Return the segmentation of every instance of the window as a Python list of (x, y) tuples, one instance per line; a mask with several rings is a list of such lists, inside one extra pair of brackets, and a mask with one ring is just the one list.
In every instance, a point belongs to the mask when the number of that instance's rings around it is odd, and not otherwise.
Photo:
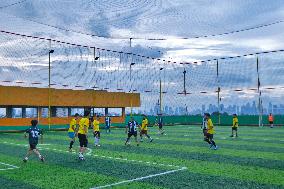
[(92, 115), (97, 114), (99, 116), (105, 116), (105, 108), (92, 108)]
[(12, 108), (12, 118), (22, 118), (22, 108)]
[(37, 108), (26, 108), (26, 118), (37, 118), (38, 114), (37, 112)]
[(85, 115), (84, 114), (84, 108), (71, 108), (71, 116), (73, 116), (77, 113), (81, 116)]
[(108, 112), (109, 116), (122, 116), (122, 108), (108, 108)]
[(6, 116), (6, 108), (0, 108), (0, 118), (5, 118)]
[(44, 118), (48, 118), (48, 108), (42, 108), (42, 110), (41, 115), (42, 113), (41, 117)]
[(56, 117), (68, 117), (68, 108), (56, 108)]

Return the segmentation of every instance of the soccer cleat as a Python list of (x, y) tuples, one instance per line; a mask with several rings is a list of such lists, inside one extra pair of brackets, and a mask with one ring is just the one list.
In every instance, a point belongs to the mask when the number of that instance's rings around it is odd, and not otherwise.
[(217, 150), (218, 148), (218, 146), (215, 146), (214, 150)]
[(42, 163), (43, 162), (45, 161), (45, 160), (43, 156), (42, 155), (40, 159)]
[(153, 142), (153, 139), (151, 139), (150, 142)]
[(230, 137), (235, 137), (232, 135), (230, 135)]
[(99, 147), (102, 145), (98, 144), (94, 146)]
[(23, 159), (23, 162), (26, 163), (28, 159), (27, 157)]

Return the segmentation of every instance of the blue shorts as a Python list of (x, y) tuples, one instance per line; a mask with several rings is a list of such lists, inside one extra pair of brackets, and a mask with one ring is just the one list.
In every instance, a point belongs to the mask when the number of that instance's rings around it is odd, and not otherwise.
[(68, 134), (69, 138), (74, 139), (75, 137), (75, 132), (68, 132)]

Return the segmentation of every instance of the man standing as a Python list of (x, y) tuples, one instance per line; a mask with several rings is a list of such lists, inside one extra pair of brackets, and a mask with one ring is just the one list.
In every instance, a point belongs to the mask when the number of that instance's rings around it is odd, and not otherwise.
[(132, 116), (126, 127), (126, 129), (125, 133), (129, 134), (128, 135), (127, 139), (126, 140), (125, 145), (128, 145), (129, 143), (130, 138), (133, 136), (135, 137), (135, 140), (138, 147), (139, 145), (139, 143), (137, 137), (137, 129), (138, 125), (136, 121), (133, 118)]
[(238, 137), (238, 125), (239, 127), (238, 123), (238, 119), (236, 114), (233, 114), (233, 122), (232, 129), (232, 133), (230, 137), (234, 137), (234, 130), (236, 134), (236, 137)]
[(88, 135), (89, 122), (89, 118), (90, 112), (88, 111), (87, 110), (84, 114), (84, 116), (79, 122), (78, 137), (80, 145), (79, 156), (79, 160), (85, 160), (83, 155), (86, 150), (88, 144), (87, 133)]
[(268, 119), (270, 126), (270, 128), (273, 128), (274, 126), (274, 118), (272, 114), (273, 113), (270, 113)]
[(106, 114), (105, 121), (105, 128), (107, 133), (110, 133), (111, 121), (110, 116), (109, 118), (108, 114)]

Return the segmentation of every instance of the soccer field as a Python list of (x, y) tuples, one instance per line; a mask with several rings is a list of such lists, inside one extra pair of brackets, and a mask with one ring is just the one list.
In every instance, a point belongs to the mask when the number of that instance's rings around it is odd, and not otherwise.
[[(153, 143), (149, 143), (145, 138), (138, 148), (132, 138), (131, 146), (124, 146), (125, 136), (124, 129), (113, 129), (111, 134), (107, 135), (102, 131), (100, 148), (94, 148), (94, 138), (89, 134), (89, 150), (86, 155), (86, 161), (77, 161), (77, 153), (68, 152), (68, 140), (66, 132), (44, 132), (44, 143), (38, 146), (46, 160), (43, 164), (33, 155), (26, 164), (21, 161), (26, 152), (28, 142), (23, 137), (23, 133), (0, 133), (0, 188), (69, 188), (142, 188), (229, 188), (284, 188), (284, 128), (274, 128), (240, 127), (239, 138), (230, 138), (231, 127), (216, 127), (215, 141), (220, 148), (216, 150), (210, 150), (208, 146), (203, 140), (202, 132), (199, 126), (175, 126), (165, 128), (167, 135), (163, 136), (157, 134), (157, 128), (150, 128), (150, 134), (154, 139)], [(75, 144), (77, 150), (78, 141)]]

